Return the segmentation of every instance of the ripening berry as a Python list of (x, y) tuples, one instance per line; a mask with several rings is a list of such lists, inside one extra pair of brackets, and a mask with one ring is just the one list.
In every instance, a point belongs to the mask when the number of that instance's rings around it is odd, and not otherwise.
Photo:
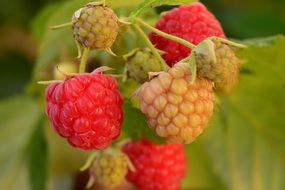
[(149, 82), (145, 83), (138, 93), (140, 104), (140, 108), (146, 117), (150, 128), (156, 131), (159, 136), (167, 138), (170, 142), (177, 143), (190, 143), (203, 132), (208, 122), (212, 115), (214, 105), (213, 100), (212, 83), (205, 79), (197, 78), (193, 84), (190, 81), (192, 75), (187, 63), (180, 62), (175, 65), (167, 72), (163, 72)]

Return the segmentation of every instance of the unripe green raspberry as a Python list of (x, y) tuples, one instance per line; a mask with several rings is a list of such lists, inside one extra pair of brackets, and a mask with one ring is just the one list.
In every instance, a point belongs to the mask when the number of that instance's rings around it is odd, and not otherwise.
[(128, 171), (128, 159), (126, 155), (120, 152), (101, 152), (94, 160), (92, 165), (89, 170), (90, 172), (90, 177), (93, 178), (94, 183), (99, 187), (107, 190), (115, 188), (121, 184), (125, 178), (126, 175)]
[(126, 66), (129, 76), (138, 82), (141, 83), (148, 81), (148, 72), (158, 72), (162, 70), (163, 69), (160, 62), (147, 47), (143, 49), (141, 48), (142, 49), (137, 49), (130, 53), (129, 55), (125, 56), (126, 61), (127, 59)]
[(205, 79), (197, 78), (193, 84), (191, 82), (191, 72), (188, 63), (180, 63), (175, 64), (168, 72), (163, 72), (149, 82), (145, 83), (138, 93), (140, 101), (140, 107), (142, 111), (146, 116), (150, 128), (155, 130), (158, 135), (166, 138), (173, 143), (189, 143), (202, 133), (212, 115), (214, 105), (213, 100), (212, 83)]
[(90, 3), (85, 6), (74, 13), (72, 20), (73, 26), (73, 31), (75, 40), (79, 42), (82, 46), (90, 48), (99, 49), (105, 49), (110, 48), (115, 41), (118, 34), (119, 24), (118, 18), (111, 8), (101, 5), (97, 5)]
[(214, 46), (215, 59), (212, 58), (202, 53), (197, 52), (196, 56), (196, 60), (197, 66), (198, 76), (205, 78), (214, 82), (215, 87), (217, 91), (224, 92), (228, 92), (234, 87), (238, 80), (239, 75), (240, 61), (235, 54), (234, 50), (228, 45), (218, 40), (213, 40)]

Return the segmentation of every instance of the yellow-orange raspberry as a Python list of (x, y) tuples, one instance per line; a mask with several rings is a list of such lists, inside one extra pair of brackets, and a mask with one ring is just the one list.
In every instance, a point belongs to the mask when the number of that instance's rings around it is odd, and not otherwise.
[(140, 107), (142, 111), (146, 116), (150, 128), (155, 130), (159, 136), (167, 138), (170, 142), (177, 143), (189, 143), (202, 133), (212, 115), (214, 105), (212, 87), (212, 83), (205, 79), (197, 78), (193, 84), (190, 82), (191, 78), (191, 72), (187, 63), (177, 63), (167, 72), (163, 72), (149, 82), (145, 83), (138, 94), (140, 101)]

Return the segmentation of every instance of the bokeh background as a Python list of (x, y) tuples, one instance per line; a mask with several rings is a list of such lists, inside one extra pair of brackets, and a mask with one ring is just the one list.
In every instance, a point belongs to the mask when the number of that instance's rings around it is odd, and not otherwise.
[[(249, 85), (239, 88), (239, 92), (231, 98), (220, 99), (226, 103), (220, 107), (219, 118), (213, 122), (221, 128), (212, 132), (204, 139), (188, 146), (189, 166), (189, 173), (182, 189), (196, 189), (273, 190), (285, 190), (285, 123), (283, 118), (285, 106), (285, 79), (283, 75), (285, 60), (281, 49), (285, 50), (285, 40), (282, 36), (270, 38), (279, 34), (285, 34), (285, 0), (201, 0), (216, 16), (222, 24), (227, 36), (234, 39), (241, 40), (251, 39), (249, 43), (258, 44), (272, 44), (267, 48), (254, 47), (245, 52), (241, 52), (241, 56), (248, 57), (250, 65), (243, 70), (245, 76), (240, 83)], [(86, 175), (77, 173), (79, 167), (89, 155), (69, 147), (66, 142), (54, 135), (43, 113), (43, 102), (42, 95), (38, 92), (44, 92), (44, 86), (41, 91), (34, 92), (35, 82), (32, 78), (36, 62), (39, 62), (39, 55), (48, 57), (50, 53), (39, 52), (46, 30), (44, 25), (53, 13), (57, 11), (57, 15), (53, 15), (53, 24), (64, 22), (69, 15), (62, 17), (57, 8), (65, 4), (69, 0), (0, 0), (0, 88), (0, 135), (0, 189), (40, 190), (44, 186), (51, 190), (74, 189), (82, 189), (86, 180)], [(25, 130), (34, 125), (43, 126), (44, 130), (39, 127), (32, 131), (32, 137), (25, 141)], [(19, 160), (27, 160), (27, 166), (19, 164)], [(159, 12), (168, 9), (169, 6), (155, 9)], [(23, 98), (22, 94), (29, 94), (34, 98)], [(26, 178), (30, 178), (32, 185), (27, 185)], [(64, 34), (54, 32), (51, 37), (58, 38), (57, 34)], [(40, 109), (34, 106), (34, 101), (40, 105)], [(230, 124), (221, 126), (226, 119)], [(51, 181), (48, 176), (56, 176)], [(223, 167), (226, 162), (230, 167)], [(23, 158), (20, 151), (24, 151)], [(20, 98), (9, 99), (16, 96)], [(255, 68), (254, 63), (260, 68)], [(239, 106), (233, 105), (234, 101)], [(249, 99), (246, 95), (252, 95)], [(269, 39), (263, 41), (261, 38)], [(225, 151), (223, 145), (227, 146)], [(256, 92), (251, 88), (256, 88)], [(21, 131), (19, 135), (16, 131)], [(12, 162), (2, 162), (8, 160)], [(28, 174), (24, 171), (28, 169)], [(16, 174), (21, 176), (16, 178)], [(56, 21), (57, 16), (60, 20)]]

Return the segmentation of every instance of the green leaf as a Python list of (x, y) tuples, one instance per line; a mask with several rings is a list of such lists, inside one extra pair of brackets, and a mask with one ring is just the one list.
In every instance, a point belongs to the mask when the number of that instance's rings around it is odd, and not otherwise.
[(184, 177), (184, 182), (181, 189), (186, 190), (192, 190), (190, 189), (197, 190), (208, 190), (215, 189), (224, 190), (225, 188), (219, 179), (219, 177), (215, 174), (212, 166), (206, 152), (203, 148), (203, 144), (201, 140), (199, 138), (198, 140), (191, 144), (185, 146), (186, 153), (187, 155), (187, 174), (185, 178)]
[(133, 19), (139, 16), (144, 12), (149, 9), (152, 8), (164, 5), (175, 5), (188, 4), (198, 1), (196, 0), (144, 0), (138, 7), (136, 10), (132, 12), (131, 17)]
[(131, 138), (135, 140), (140, 140), (138, 139), (144, 138), (157, 143), (162, 143), (164, 140), (156, 135), (154, 131), (149, 128), (145, 118), (143, 114), (139, 109), (135, 108), (128, 102), (127, 101), (124, 105), (124, 112), (125, 116), (123, 126), (123, 131)]
[[(16, 188), (17, 184), (14, 182), (21, 179), (21, 168), (26, 171), (25, 166), (25, 157), (26, 159), (25, 151), (36, 126), (39, 120), (39, 109), (37, 105), (37, 102), (30, 98), (21, 96), (3, 100), (0, 103), (0, 119), (1, 123), (0, 128), (0, 164), (1, 168), (0, 173), (0, 187), (8, 190)], [(26, 186), (22, 186), (21, 189), (30, 189)], [(22, 184), (28, 184), (27, 182)], [(24, 173), (23, 176), (26, 176)], [(28, 179), (27, 177), (23, 178)]]
[(47, 145), (46, 140), (44, 134), (44, 121), (42, 118), (42, 120), (36, 129), (31, 139), (30, 144), (28, 148), (29, 157), (28, 159), (29, 169), (29, 173), (31, 188), (31, 190), (40, 190), (38, 189), (44, 190), (46, 189), (47, 169), (47, 163), (48, 159), (47, 150)]
[(49, 176), (51, 181), (55, 181), (59, 178), (64, 178), (69, 177), (74, 174), (77, 173), (79, 168), (82, 167), (88, 157), (92, 152), (86, 151), (80, 150), (82, 149), (75, 148), (69, 144), (65, 138), (63, 138), (57, 134), (51, 125), (50, 121), (46, 119), (45, 124), (45, 135), (47, 139), (49, 160), (48, 159), (49, 165)]
[(265, 43), (261, 43), (261, 39), (256, 45), (252, 42), (250, 47), (240, 51), (240, 57), (246, 60), (245, 69), (252, 71), (241, 76), (239, 85), (235, 93), (227, 97), (221, 97), (221, 103), (220, 108), (217, 112), (210, 129), (205, 136), (205, 147), (208, 152), (215, 170), (230, 190), (250, 190), (254, 189), (263, 190), (281, 190), (285, 189), (285, 140), (284, 136), (285, 132), (285, 121), (283, 115), (285, 112), (285, 78), (284, 74), (285, 66), (284, 62), (285, 58), (284, 50), (285, 46), (285, 36), (278, 36), (274, 38), (273, 43), (269, 43), (267, 38)]

